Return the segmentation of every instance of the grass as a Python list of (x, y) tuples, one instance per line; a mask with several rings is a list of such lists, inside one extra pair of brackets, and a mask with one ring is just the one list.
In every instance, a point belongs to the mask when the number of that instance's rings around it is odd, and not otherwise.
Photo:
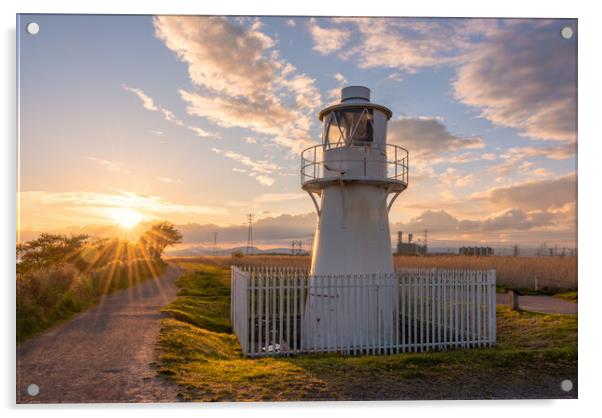
[(178, 264), (189, 271), (178, 280), (179, 297), (164, 309), (173, 316), (163, 321), (158, 342), (159, 373), (179, 385), (181, 398), (190, 401), (276, 401), (323, 400), (534, 398), (576, 397), (577, 389), (567, 394), (560, 390), (560, 382), (567, 378), (577, 383), (577, 320), (575, 316), (537, 314), (511, 311), (502, 305), (497, 308), (498, 344), (493, 348), (403, 354), (388, 356), (344, 356), (335, 354), (278, 358), (247, 359), (242, 357), (237, 340), (229, 330), (229, 271), (220, 265), (209, 265), (187, 260)]
[(99, 302), (102, 296), (117, 290), (133, 286), (144, 280), (163, 273), (167, 265), (159, 260), (136, 259), (126, 262), (118, 260), (109, 263), (101, 268), (86, 272), (81, 272), (71, 264), (64, 264), (31, 272), (20, 277), (17, 281), (16, 314), (16, 338), (19, 343), (65, 320)]
[(554, 296), (561, 299), (572, 302), (577, 303), (578, 301), (578, 292), (576, 291), (572, 291), (568, 292), (564, 292), (555, 294)]

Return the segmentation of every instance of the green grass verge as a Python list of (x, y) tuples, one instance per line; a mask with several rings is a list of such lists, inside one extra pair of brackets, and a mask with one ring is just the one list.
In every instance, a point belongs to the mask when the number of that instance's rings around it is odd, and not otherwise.
[(578, 302), (578, 291), (571, 291), (569, 292), (558, 293), (554, 295), (554, 296), (561, 299), (576, 303)]
[(259, 401), (417, 399), (474, 399), (576, 397), (576, 388), (570, 393), (561, 392), (560, 383), (564, 378), (577, 381), (577, 318), (573, 316), (535, 314), (526, 312), (514, 312), (503, 306), (497, 308), (498, 343), (497, 347), (422, 353), (411, 353), (388, 356), (357, 356), (327, 355), (253, 359), (243, 358), (236, 337), (230, 333), (229, 314), (229, 272), (220, 267), (187, 263), (188, 272), (178, 280), (179, 297), (163, 310), (173, 316), (163, 321), (158, 343), (159, 373), (179, 385), (181, 399), (196, 401)]

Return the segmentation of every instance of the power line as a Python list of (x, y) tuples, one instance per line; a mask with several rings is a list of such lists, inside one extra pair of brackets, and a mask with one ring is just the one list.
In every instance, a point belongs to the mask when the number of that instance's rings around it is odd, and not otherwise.
[(253, 249), (253, 236), (252, 229), (253, 215), (254, 214), (250, 213), (247, 215), (248, 229), (247, 242), (246, 251), (246, 255), (248, 255), (252, 253)]
[(217, 246), (217, 242), (218, 232), (214, 232), (214, 255), (217, 256), (218, 252)]

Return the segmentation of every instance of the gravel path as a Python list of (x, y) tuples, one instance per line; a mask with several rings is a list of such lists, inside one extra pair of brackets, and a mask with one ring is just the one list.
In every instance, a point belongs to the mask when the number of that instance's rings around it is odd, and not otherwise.
[[(175, 279), (182, 273), (177, 267), (169, 266), (164, 275), (155, 280), (149, 279), (137, 286), (107, 295), (99, 305), (79, 314), (71, 320), (62, 324), (39, 336), (26, 341), (17, 347), (17, 403), (146, 402), (172, 402), (176, 400), (176, 388), (158, 378), (151, 364), (154, 360), (154, 347), (161, 319), (166, 316), (158, 310), (176, 297)], [(39, 386), (39, 394), (35, 397), (27, 394), (27, 388), (31, 383)]]
[[(526, 296), (519, 296), (519, 308), (526, 311), (555, 314), (577, 314), (578, 310), (578, 305), (575, 303), (557, 298), (552, 296), (540, 295), (533, 295), (529, 296), (525, 295)], [(508, 301), (508, 297), (506, 293), (500, 294), (499, 292), (496, 297), (497, 299), (497, 304), (503, 304), (507, 305)]]

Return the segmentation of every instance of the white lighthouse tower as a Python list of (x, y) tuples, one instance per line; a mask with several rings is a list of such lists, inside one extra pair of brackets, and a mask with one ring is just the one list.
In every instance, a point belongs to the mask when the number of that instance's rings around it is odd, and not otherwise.
[[(370, 89), (362, 86), (352, 86), (341, 89), (341, 102), (323, 109), (318, 115), (323, 124), (322, 143), (304, 150), (301, 156), (301, 187), (310, 194), (318, 214), (318, 222), (315, 234), (310, 273), (315, 283), (319, 276), (347, 275), (352, 285), (361, 285), (361, 277), (371, 274), (382, 275), (393, 273), (393, 264), (388, 213), (395, 199), (408, 186), (408, 153), (404, 148), (386, 142), (388, 120), (393, 116), (389, 108), (370, 102)], [(307, 340), (323, 341), (326, 335), (336, 333), (344, 345), (352, 330), (363, 334), (392, 317), (396, 296), (386, 296), (375, 291), (362, 306), (359, 316), (356, 309), (353, 321), (346, 319), (344, 312), (352, 302), (344, 299), (348, 296), (318, 286), (309, 295), (304, 330)]]

